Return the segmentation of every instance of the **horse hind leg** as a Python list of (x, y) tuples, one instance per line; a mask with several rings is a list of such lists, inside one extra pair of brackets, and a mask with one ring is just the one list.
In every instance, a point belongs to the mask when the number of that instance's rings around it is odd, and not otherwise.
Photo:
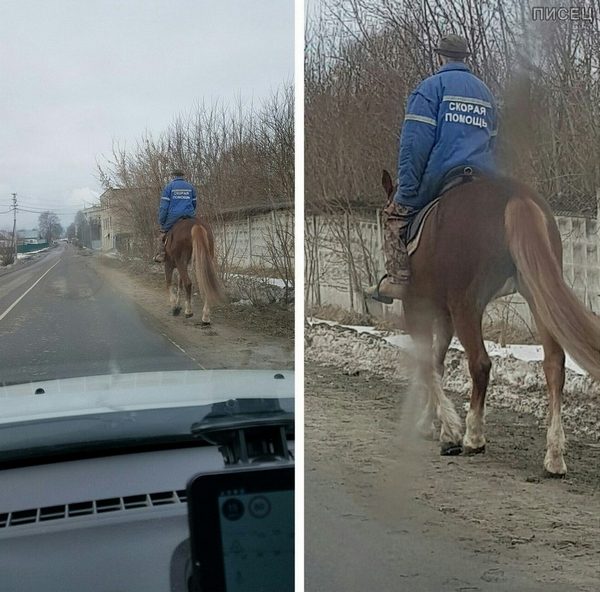
[(561, 417), (561, 406), (562, 396), (565, 380), (565, 354), (563, 349), (549, 332), (539, 317), (532, 298), (521, 285), (519, 290), (527, 300), (533, 314), (542, 343), (544, 351), (543, 367), (548, 389), (549, 403), (546, 452), (544, 462), (544, 468), (548, 475), (560, 477), (564, 476), (568, 470), (564, 460), (565, 438)]
[(205, 297), (202, 314), (202, 324), (205, 325), (211, 325), (210, 307)]
[(431, 439), (435, 440), (438, 436), (434, 421), (438, 415), (438, 411), (443, 407), (440, 403), (440, 392), (444, 397), (443, 392), (442, 381), (444, 373), (444, 363), (447, 351), (451, 341), (453, 333), (452, 323), (450, 317), (446, 314), (440, 314), (437, 319), (434, 327), (433, 346), (433, 380), (432, 384), (428, 389), (426, 405), (417, 424), (417, 428), (421, 436), (426, 439)]
[(178, 309), (180, 310), (181, 308), (181, 295), (183, 287), (183, 284), (182, 279), (179, 273), (178, 274), (177, 291), (176, 300), (176, 304)]
[(443, 390), (442, 382), (442, 378), (439, 374), (434, 373), (432, 381), (432, 387), (437, 406), (436, 414), (441, 424), (440, 437), (441, 455), (454, 455), (462, 452), (462, 423), (451, 400), (446, 395)]
[(434, 433), (433, 421), (436, 416), (440, 420), (441, 426), (439, 437), (442, 455), (448, 455), (460, 454), (462, 448), (462, 423), (452, 403), (445, 394), (442, 386), (439, 360), (444, 358), (451, 336), (451, 328), (446, 324), (439, 325), (436, 336), (435, 357), (434, 361), (433, 327), (432, 316), (417, 318), (415, 312), (407, 306), (405, 312), (407, 327), (415, 342), (417, 361), (417, 378), (418, 384), (425, 393), (426, 397), (425, 406), (417, 425), (418, 431), (422, 436), (431, 437)]
[(177, 316), (181, 310), (179, 303), (179, 289), (180, 279), (178, 274), (176, 286), (173, 280), (173, 275), (175, 267), (173, 263), (168, 259), (165, 263), (165, 275), (171, 310), (172, 316)]
[(431, 380), (432, 341), (433, 339), (431, 318), (419, 312), (417, 307), (412, 306), (411, 302), (406, 302), (404, 306), (405, 318), (407, 329), (413, 340), (416, 367), (414, 388), (418, 396), (424, 398), (424, 405), (419, 419), (416, 425), (417, 432), (422, 438), (427, 439), (435, 438), (435, 428), (434, 423), (436, 407), (430, 386)]
[(434, 358), (435, 370), (441, 378), (443, 378), (444, 372), (444, 364), (447, 352), (453, 336), (454, 329), (452, 323), (451, 317), (446, 313), (439, 316), (436, 325), (434, 340)]
[(437, 439), (437, 434), (434, 422), (436, 417), (437, 409), (436, 399), (431, 384), (431, 366), (424, 361), (425, 357), (431, 355), (431, 345), (427, 346), (426, 342), (422, 342), (416, 347), (417, 361), (416, 389), (419, 393), (423, 393), (425, 404), (416, 425), (419, 436), (426, 440)]
[[(201, 294), (204, 299), (204, 304), (202, 308), (202, 326), (207, 327), (211, 324), (210, 313), (210, 306), (206, 298), (206, 294)], [(196, 254), (192, 254), (192, 266), (196, 271), (198, 283), (198, 294), (200, 294), (202, 289), (200, 283), (199, 266), (202, 265), (202, 260), (196, 261)], [(214, 252), (209, 255), (214, 258)]]
[(468, 360), (470, 374), (472, 379), (472, 389), (469, 409), (466, 419), (466, 431), (463, 440), (463, 446), (465, 454), (481, 453), (485, 451), (486, 440), (484, 433), (485, 421), (484, 417), (485, 409), (485, 400), (491, 367), (491, 362), (484, 345), (482, 333), (482, 312), (476, 310), (475, 305), (471, 308), (467, 306), (452, 315), (458, 338), (465, 349)]
[[(209, 326), (211, 323), (211, 315), (210, 306), (208, 302), (206, 294), (202, 294), (204, 301), (202, 313), (202, 326)], [(198, 270), (198, 266), (202, 264), (202, 260), (196, 261), (194, 254), (192, 257), (192, 266), (197, 270), (197, 274), (199, 274)], [(201, 285), (198, 285), (198, 292), (200, 295), (201, 289)], [(198, 275), (198, 283), (200, 283), (200, 278)], [(214, 252), (213, 254), (210, 256), (214, 256)]]
[(192, 291), (192, 282), (187, 270), (187, 266), (183, 265), (179, 267), (180, 283), (185, 290), (185, 306), (184, 317), (189, 318), (193, 316), (193, 312), (191, 303)]
[[(447, 313), (442, 313), (437, 319), (433, 350), (434, 362), (433, 387), (437, 405), (436, 414), (442, 424), (442, 429), (440, 433), (440, 439), (442, 443), (442, 454), (455, 454), (463, 450), (459, 444), (462, 440), (462, 423), (451, 400), (445, 394), (443, 388), (444, 362), (453, 334), (452, 320)], [(444, 447), (446, 442), (450, 442), (450, 446)]]
[(170, 299), (171, 311), (173, 316), (177, 316), (181, 313), (180, 296), (180, 280), (178, 277), (177, 282), (172, 283), (170, 287)]
[(563, 349), (545, 329), (541, 329), (538, 322), (538, 328), (542, 337), (544, 352), (544, 359), (543, 366), (549, 393), (549, 407), (547, 437), (547, 447), (544, 462), (544, 468), (550, 475), (561, 476), (566, 475), (567, 469), (564, 459), (565, 437), (561, 417), (561, 406), (562, 392), (565, 380), (565, 355)]

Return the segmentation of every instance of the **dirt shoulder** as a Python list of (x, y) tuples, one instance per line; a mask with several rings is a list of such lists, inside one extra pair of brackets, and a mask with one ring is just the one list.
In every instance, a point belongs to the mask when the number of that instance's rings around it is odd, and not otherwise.
[[(380, 525), (382, 537), (403, 529), (406, 500), (415, 501), (422, 510), (422, 537), (430, 537), (441, 531), (452, 537), (468, 557), (475, 556), (498, 564), (498, 579), (517, 572), (532, 578), (531, 590), (538, 589), (532, 582), (541, 582), (567, 590), (596, 590), (600, 575), (600, 449), (596, 441), (567, 435), (569, 475), (563, 480), (544, 479), (541, 470), (546, 434), (535, 415), (489, 406), (486, 433), (488, 441), (486, 454), (473, 457), (440, 457), (437, 443), (419, 440), (414, 432), (417, 408), (404, 367), (388, 380), (377, 372), (355, 371), (310, 363), (305, 367), (306, 480), (327, 478), (330, 487), (351, 496), (362, 511), (362, 520), (371, 525)], [(464, 395), (447, 390), (464, 419)], [(496, 590), (484, 577), (478, 586), (469, 590)], [(306, 352), (311, 360), (310, 338)]]
[(293, 321), (293, 312), (278, 305), (266, 305), (258, 307), (249, 305), (228, 305), (216, 307), (212, 312), (212, 326), (204, 327), (201, 323), (201, 301), (197, 294), (193, 298), (194, 317), (187, 319), (170, 315), (167, 293), (160, 267), (135, 266), (114, 258), (95, 256), (90, 261), (102, 278), (109, 282), (127, 298), (135, 302), (146, 320), (204, 368), (292, 369), (294, 360)]

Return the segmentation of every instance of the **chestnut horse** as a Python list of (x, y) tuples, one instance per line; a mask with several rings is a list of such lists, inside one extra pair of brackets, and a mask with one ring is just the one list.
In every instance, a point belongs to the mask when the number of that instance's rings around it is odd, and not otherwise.
[[(484, 433), (484, 406), (491, 365), (482, 336), (482, 317), (487, 304), (495, 298), (518, 291), (523, 295), (532, 311), (544, 350), (543, 366), (549, 393), (547, 444), (544, 467), (550, 475), (564, 475), (567, 469), (563, 456), (565, 439), (561, 419), (561, 400), (565, 377), (565, 350), (593, 377), (600, 380), (600, 319), (585, 308), (562, 278), (562, 240), (553, 215), (546, 201), (524, 184), (507, 178), (479, 178), (448, 190), (425, 222), (420, 245), (410, 259), (412, 276), (406, 299), (403, 303), (406, 326), (414, 341), (418, 360), (418, 379), (426, 394), (426, 403), (418, 425), (422, 435), (432, 435), (436, 415), (441, 423), (440, 441), (442, 454), (475, 453), (484, 452), (486, 441)], [(464, 347), (472, 380), (472, 388), (464, 438), (461, 422), (452, 403), (444, 394), (441, 384), (446, 354), (454, 332)], [(396, 189), (388, 172), (384, 170), (382, 182), (390, 201)]]
[[(206, 325), (210, 324), (210, 307), (224, 299), (224, 291), (217, 275), (215, 261), (214, 237), (208, 224), (197, 218), (186, 218), (176, 222), (167, 235), (165, 243), (165, 277), (169, 293), (172, 315), (177, 316), (181, 312), (180, 299), (181, 286), (185, 287), (185, 309), (184, 313), (186, 318), (193, 316), (191, 304), (192, 288), (192, 282), (188, 272), (188, 266), (192, 258), (199, 289), (204, 297), (204, 305), (202, 313), (202, 323)], [(176, 287), (172, 282), (172, 278), (175, 267), (178, 272), (179, 278)]]

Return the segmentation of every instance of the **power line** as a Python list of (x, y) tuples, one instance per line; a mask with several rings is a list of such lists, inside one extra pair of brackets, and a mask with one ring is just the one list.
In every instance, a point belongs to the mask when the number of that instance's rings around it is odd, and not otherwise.
[[(59, 216), (66, 217), (73, 216), (78, 212), (85, 208), (85, 202), (83, 208), (75, 206), (71, 208), (65, 205), (64, 203), (60, 205), (54, 204), (39, 203), (39, 198), (21, 197), (21, 203), (26, 202), (26, 203), (16, 209), (21, 212), (31, 214), (41, 214), (47, 212), (51, 212)], [(0, 215), (12, 213), (14, 205), (9, 204), (0, 204), (1, 207), (9, 208), (6, 212), (0, 212)]]
[(75, 205), (73, 206), (64, 205), (56, 206), (45, 204), (38, 204), (26, 202), (25, 207), (29, 209), (52, 210), (68, 210), (73, 209), (79, 207)]
[(42, 213), (49, 212), (54, 213), (58, 215), (68, 215), (74, 213), (78, 211), (77, 209), (57, 211), (57, 210), (49, 208), (50, 209), (44, 209), (36, 210), (38, 209), (18, 208), (19, 211), (30, 213), (36, 213), (40, 214)]
[[(29, 203), (31, 208), (36, 209), (46, 208), (47, 209), (64, 209), (64, 202), (60, 204), (43, 202), (40, 202), (40, 198), (35, 198), (21, 195), (21, 200)], [(87, 201), (93, 204), (94, 200), (81, 199), (83, 202)], [(98, 201), (98, 196), (94, 199)]]

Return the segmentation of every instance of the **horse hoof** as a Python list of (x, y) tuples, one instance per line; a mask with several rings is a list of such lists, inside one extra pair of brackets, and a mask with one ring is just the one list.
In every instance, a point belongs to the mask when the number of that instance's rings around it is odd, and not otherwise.
[(211, 322), (209, 321), (201, 321), (201, 326), (203, 327), (207, 327), (211, 325)]
[(545, 478), (554, 479), (562, 479), (566, 478), (566, 472), (562, 473), (555, 473), (551, 472), (546, 469), (544, 469), (543, 473)]
[(191, 318), (193, 315), (193, 313), (185, 313), (185, 318)]
[(544, 461), (544, 471), (546, 477), (555, 478), (562, 478), (566, 475), (567, 471), (567, 467), (562, 456), (557, 458), (552, 457), (547, 455)]
[(440, 454), (443, 456), (453, 456), (461, 454), (462, 450), (462, 443), (442, 442), (440, 449)]
[(473, 448), (468, 446), (464, 446), (463, 453), (465, 455), (470, 455), (481, 454), (485, 453), (485, 447), (486, 449), (485, 443), (484, 445), (476, 448)]
[(176, 307), (172, 309), (172, 314), (173, 316), (177, 316), (179, 315), (181, 311), (181, 307)]

